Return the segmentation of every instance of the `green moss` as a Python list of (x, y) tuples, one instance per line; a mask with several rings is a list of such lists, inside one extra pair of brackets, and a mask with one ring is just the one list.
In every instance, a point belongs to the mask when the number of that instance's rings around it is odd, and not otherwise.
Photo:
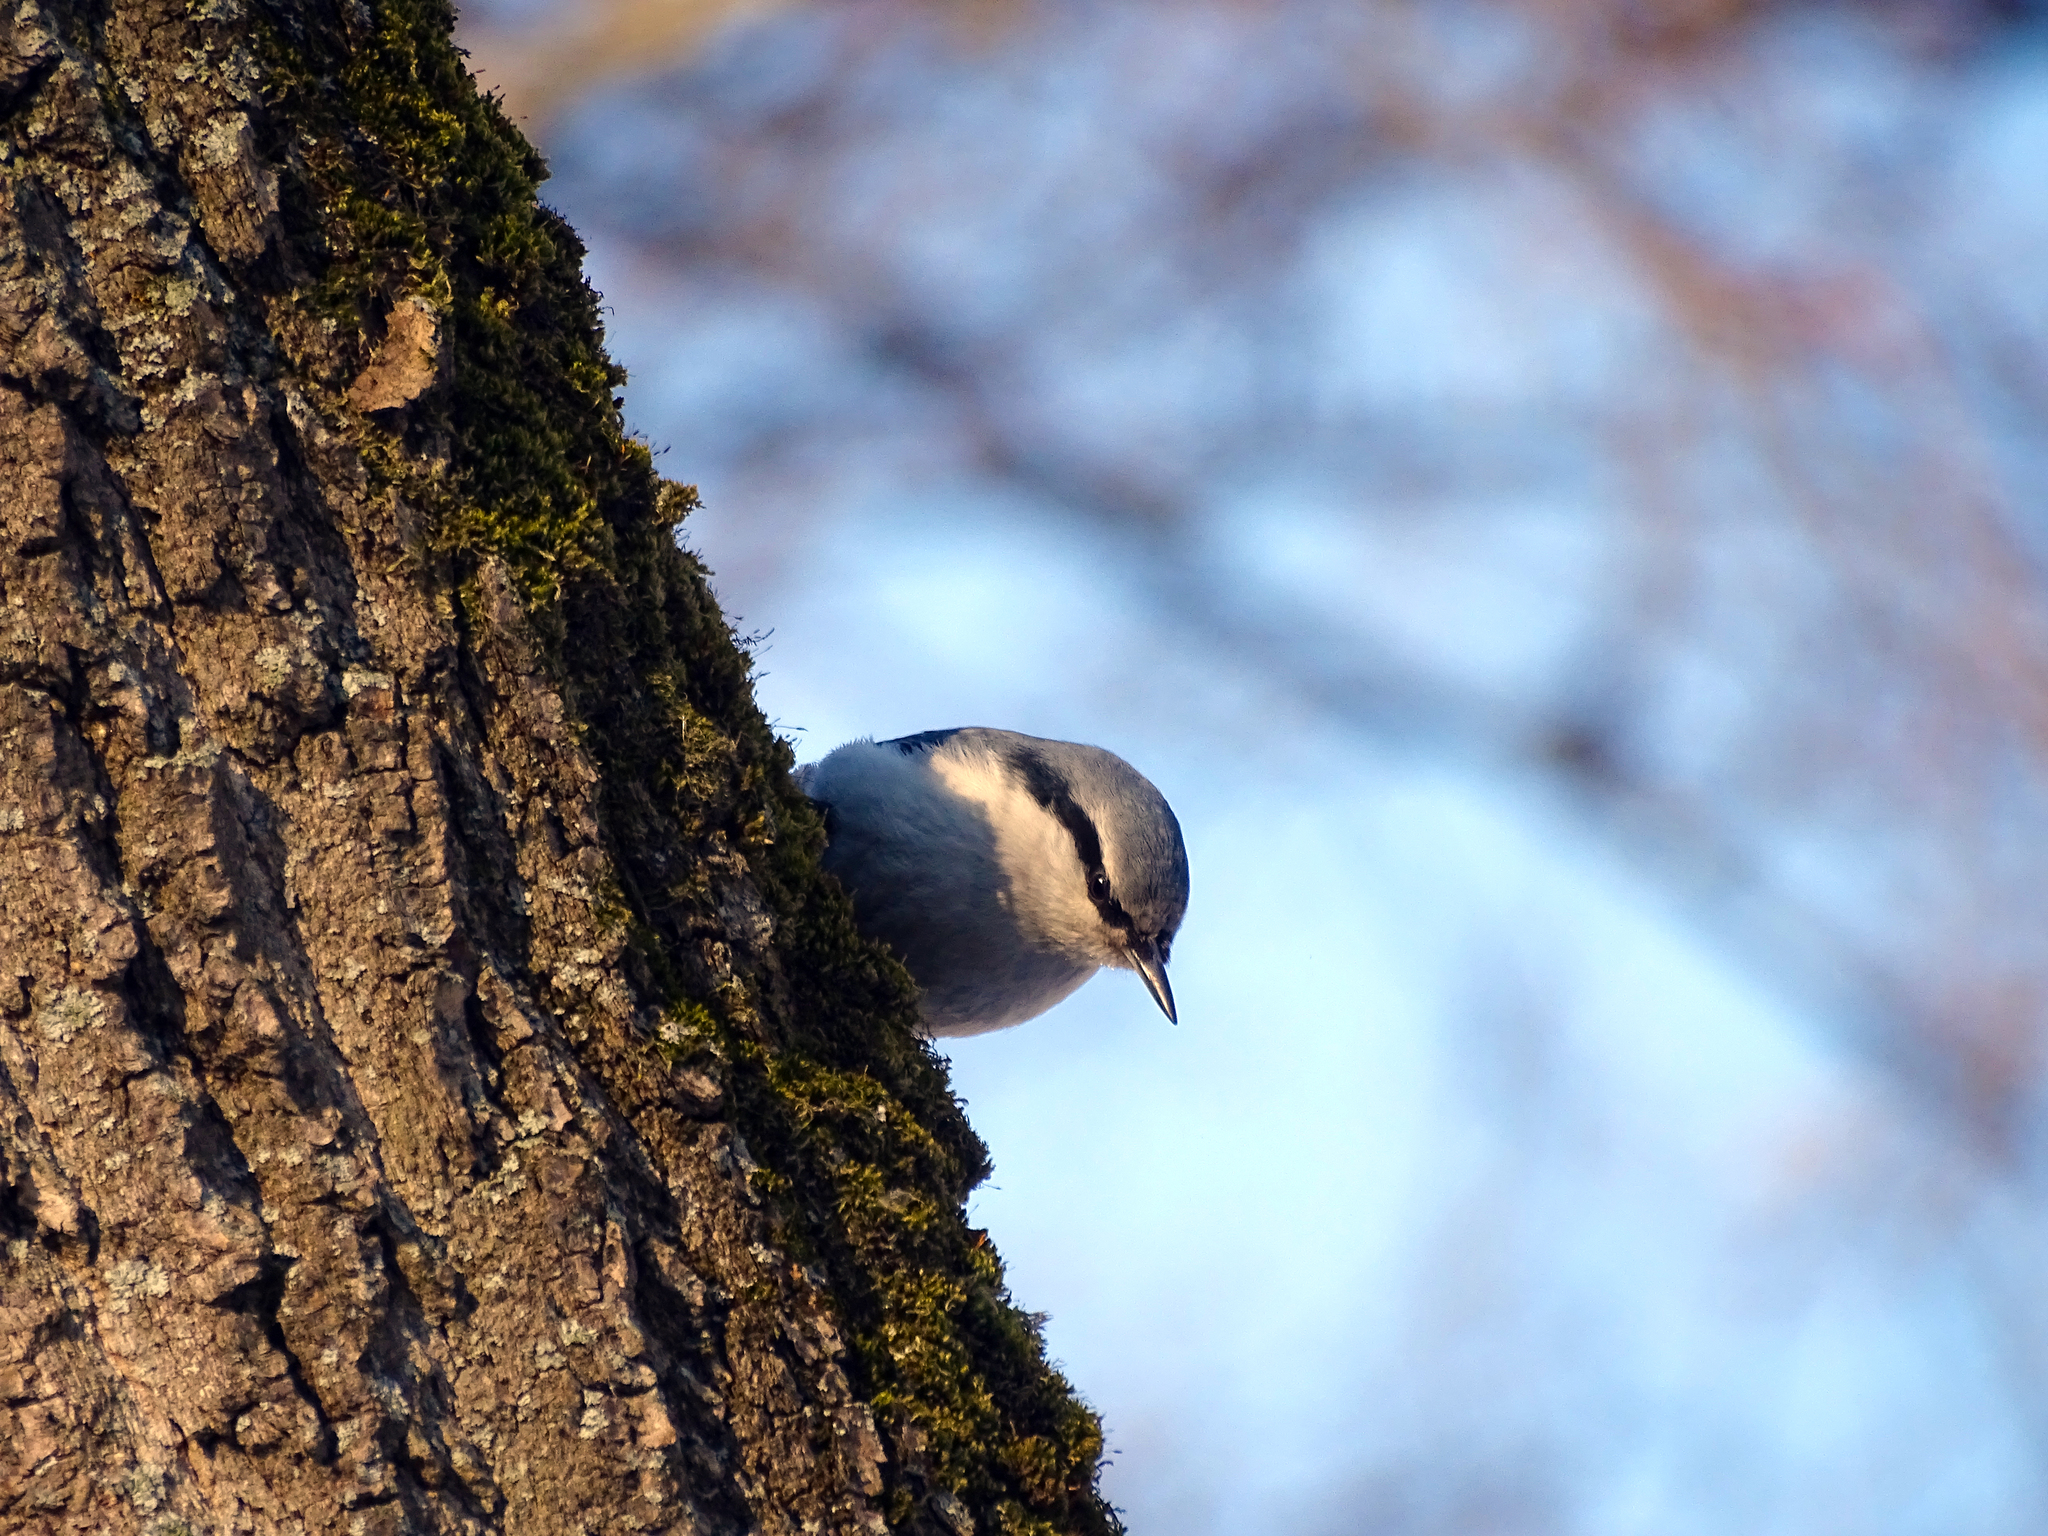
[(648, 502), (656, 492), (649, 451), (624, 433), (614, 394), (625, 376), (603, 353), (594, 297), (580, 277), (581, 243), (535, 196), (545, 167), (490, 98), (478, 94), (446, 36), (452, 12), (431, 0), (377, 6), (353, 33), (315, 33), (288, 15), (271, 16), (262, 28), (279, 118), (301, 129), (286, 147), (304, 172), (291, 205), (301, 240), (326, 258), (297, 297), (307, 310), (354, 334), (361, 345), (339, 351), (344, 362), (360, 363), (384, 317), (399, 300), (416, 300), (438, 316), (452, 344), (453, 389), (428, 403), (420, 425), (453, 438), (448, 474), (422, 483), (392, 454), (364, 444), (393, 481), (404, 482), (432, 517), (429, 549), (467, 564), (488, 553), (503, 558), (538, 616), (552, 613), (567, 575), (602, 563), (610, 552), (606, 504)]
[[(817, 869), (823, 826), (789, 781), (790, 749), (769, 730), (753, 699), (749, 667), (696, 562), (673, 537), (696, 493), (657, 480), (646, 446), (627, 437), (577, 237), (536, 199), (543, 163), (463, 70), (442, 0), (373, 0), (314, 21), (287, 9), (255, 17), (272, 97), (270, 157), (289, 166), (284, 216), (316, 267), (272, 280), (272, 309), (308, 340), (292, 360), (334, 418), (349, 422), (374, 476), (429, 517), (417, 559), (484, 642), (483, 576), (493, 560), (509, 571), (600, 780), (597, 806), (618, 881), (600, 896), (603, 921), (623, 929), (663, 1013), (638, 1071), (709, 1065), (731, 1087), (731, 1113), (762, 1168), (754, 1184), (774, 1204), (782, 1247), (825, 1271), (852, 1351), (853, 1377), (892, 1444), (884, 1503), (893, 1520), (908, 1520), (928, 1484), (955, 1492), (986, 1532), (1099, 1533), (1119, 1528), (1093, 1488), (1103, 1443), (1098, 1422), (1047, 1360), (1035, 1323), (1013, 1305), (986, 1237), (966, 1227), (963, 1200), (989, 1166), (933, 1052), (913, 1034), (913, 990), (898, 964), (855, 932), (844, 896)], [(452, 355), (452, 378), (408, 410), (403, 439), (355, 415), (345, 397), (395, 305), (411, 299), (438, 315)], [(772, 945), (721, 974), (704, 956), (727, 933), (716, 883), (742, 862), (774, 922)]]

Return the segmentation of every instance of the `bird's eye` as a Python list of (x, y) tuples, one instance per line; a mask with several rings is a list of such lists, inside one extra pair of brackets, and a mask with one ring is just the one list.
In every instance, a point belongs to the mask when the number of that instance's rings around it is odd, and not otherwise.
[(1105, 872), (1099, 869), (1091, 870), (1088, 877), (1088, 889), (1092, 898), (1107, 898), (1110, 893), (1110, 886)]

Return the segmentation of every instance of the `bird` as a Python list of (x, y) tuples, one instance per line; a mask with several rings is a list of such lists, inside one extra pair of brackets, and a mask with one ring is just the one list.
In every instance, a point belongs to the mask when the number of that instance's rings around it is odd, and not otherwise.
[(961, 727), (881, 740), (858, 738), (795, 771), (796, 786), (824, 811), (827, 840), (821, 863), (850, 893), (857, 928), (893, 948), (918, 986), (922, 1031), (929, 1036), (965, 1036), (1006, 1028), (1036, 1017), (1068, 996), (1103, 966), (1134, 970), (1170, 1023), (1178, 1020), (1166, 966), (1187, 905), (1190, 873), (1180, 827), (1164, 796), (1122, 758), (1099, 747), (983, 727)]

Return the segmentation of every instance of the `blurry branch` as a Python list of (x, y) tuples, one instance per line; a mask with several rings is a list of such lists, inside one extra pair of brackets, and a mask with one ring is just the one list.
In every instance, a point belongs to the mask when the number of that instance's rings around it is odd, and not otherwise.
[[(1945, 933), (1937, 903), (1901, 890), (1896, 918), (1919, 932), (1853, 933), (1809, 920), (1833, 960), (1877, 1006), (1863, 1040), (1912, 1089), (1941, 1098), (1975, 1149), (2011, 1171), (2040, 1087), (2048, 976), (2031, 946), (2001, 953), (2000, 940), (2032, 924), (2045, 892), (2036, 873), (1999, 891), (1999, 846), (2017, 830), (1999, 802), (2000, 758), (2014, 752), (2038, 786), (2048, 774), (2048, 590), (2017, 535), (2020, 517), (1988, 467), (1991, 451), (1945, 348), (1926, 329), (1911, 298), (1872, 265), (1798, 275), (1741, 273), (1674, 229), (1618, 178), (1586, 156), (1559, 156), (1705, 357), (1718, 355), (1730, 395), (1746, 407), (1745, 437), (1759, 449), (1816, 571), (1829, 575), (1827, 651), (1806, 655), (1813, 676), (1765, 692), (1769, 732), (1752, 748), (1776, 814), (1822, 823), (1840, 811), (1844, 787), (1887, 803), (1886, 820), (1942, 849), (1963, 904)], [(1758, 808), (1727, 785), (1668, 786), (1657, 826), (1721, 822), (1696, 843), (1731, 850), (1756, 839), (1739, 824)], [(1830, 439), (1829, 377), (1859, 376), (1888, 396), (1887, 407), (1907, 428), (1888, 449)], [(1785, 891), (1749, 925), (1748, 949), (1766, 955), (1800, 901)], [(1695, 540), (1699, 563), (1729, 518), (1704, 508), (1678, 536)]]
[(561, 8), (542, 24), (531, 26), (464, 25), (461, 38), (483, 87), (501, 94), (511, 115), (526, 124), (530, 136), (542, 134), (555, 112), (599, 87), (675, 66), (690, 57), (721, 28), (787, 8), (799, 0), (583, 0), (578, 6)]
[[(487, 5), (465, 21), (460, 32), (473, 69), (486, 88), (501, 94), (512, 116), (526, 125), (530, 136), (542, 136), (554, 115), (603, 87), (614, 87), (685, 64), (723, 31), (819, 0), (582, 0), (550, 7), (533, 22), (495, 23)], [(1016, 21), (1026, 7), (1017, 0), (929, 0), (934, 14), (958, 35), (988, 40)]]

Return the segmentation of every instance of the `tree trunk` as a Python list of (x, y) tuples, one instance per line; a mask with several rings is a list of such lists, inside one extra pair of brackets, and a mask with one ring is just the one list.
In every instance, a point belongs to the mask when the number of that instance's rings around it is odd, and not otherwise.
[(9, 0), (0, 76), (0, 1080), (0, 1531), (1104, 1532), (1117, 1524), (1094, 1490), (1100, 1427), (1049, 1364), (962, 1204), (987, 1162), (913, 1022), (907, 977), (852, 931), (843, 897), (816, 872), (820, 828), (752, 700), (747, 663), (674, 529), (692, 502), (624, 432), (575, 237), (534, 199), (540, 162), (462, 70), (441, 0)]

